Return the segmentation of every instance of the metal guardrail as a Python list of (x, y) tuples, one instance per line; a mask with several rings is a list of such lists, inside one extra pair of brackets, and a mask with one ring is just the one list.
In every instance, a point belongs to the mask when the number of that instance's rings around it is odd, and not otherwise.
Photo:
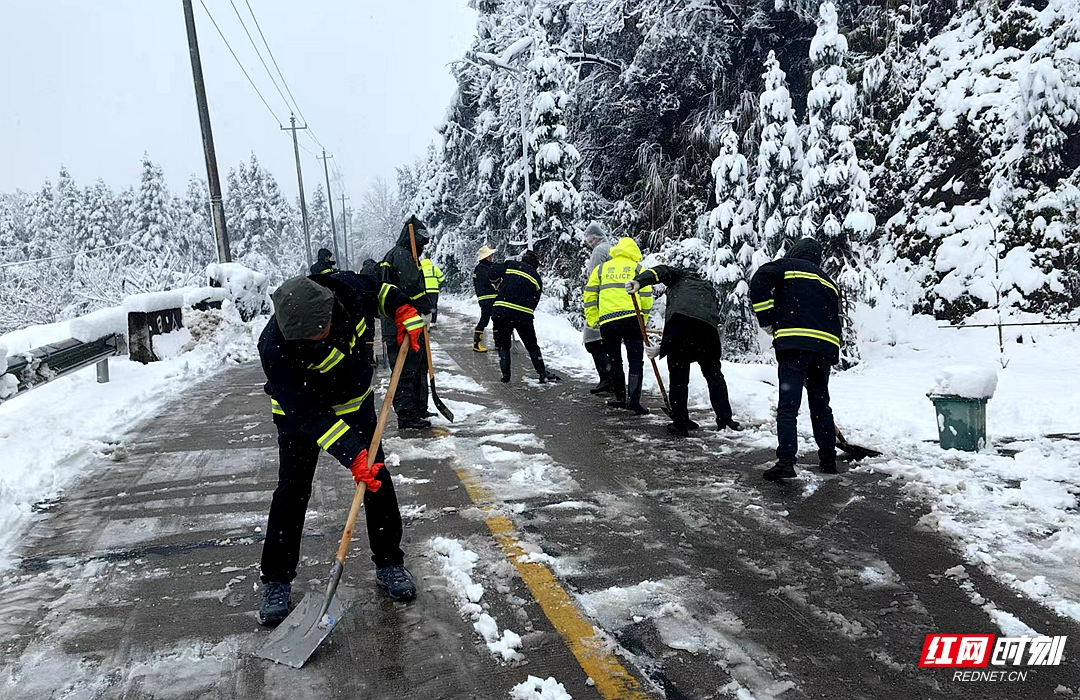
[(19, 382), (16, 392), (9, 399), (36, 387), (94, 364), (98, 365), (98, 383), (109, 382), (108, 358), (120, 354), (123, 346), (123, 337), (115, 334), (90, 342), (86, 342), (70, 339), (43, 346), (9, 357), (6, 373), (14, 375)]

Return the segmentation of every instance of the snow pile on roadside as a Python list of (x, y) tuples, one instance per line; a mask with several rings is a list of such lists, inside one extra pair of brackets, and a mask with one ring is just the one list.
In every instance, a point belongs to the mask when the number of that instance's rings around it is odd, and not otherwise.
[(213, 263), (208, 265), (205, 272), (206, 276), (215, 282), (226, 291), (228, 297), (238, 309), (243, 318), (250, 319), (259, 314), (268, 312), (271, 308), (271, 302), (268, 293), (268, 279), (265, 274), (252, 270), (238, 263)]
[(464, 548), (458, 540), (436, 537), (429, 542), (429, 548), (437, 556), (441, 571), (448, 583), (448, 587), (458, 602), (460, 615), (473, 621), (474, 628), (484, 641), (490, 652), (496, 657), (508, 662), (525, 660), (518, 650), (522, 643), (520, 636), (509, 629), (504, 629), (500, 635), (498, 623), (479, 604), (485, 590), (482, 585), (473, 581), (471, 575), (479, 557), (476, 553)]
[(564, 686), (553, 677), (549, 677), (543, 680), (537, 677), (529, 675), (527, 680), (511, 689), (510, 696), (513, 700), (573, 700), (571, 695), (567, 692)]
[(929, 500), (932, 509), (922, 522), (956, 539), (967, 559), (1028, 596), (1039, 600), (1060, 614), (1080, 620), (1080, 518), (1076, 511), (1080, 480), (1080, 442), (1042, 438), (1009, 443), (1014, 456), (953, 451), (946, 453), (925, 449), (908, 449), (861, 468), (904, 478), (903, 491)]
[[(0, 570), (10, 566), (21, 530), (32, 513), (34, 504), (64, 488), (72, 479), (86, 469), (100, 468), (100, 456), (118, 454), (116, 448), (133, 425), (157, 412), (166, 400), (220, 369), (223, 365), (257, 358), (255, 343), (266, 318), (248, 324), (240, 321), (235, 309), (231, 307), (212, 312), (185, 312), (185, 322), (190, 325), (181, 332), (155, 338), (155, 347), (179, 353), (170, 359), (145, 365), (115, 357), (110, 362), (110, 383), (98, 384), (93, 366), (37, 388), (0, 405), (0, 539)], [(43, 332), (37, 327), (16, 332), (18, 339), (33, 348), (49, 329)], [(63, 338), (68, 338), (67, 323), (52, 325), (64, 327)], [(189, 333), (197, 342), (183, 342)], [(206, 314), (219, 316), (211, 323)]]

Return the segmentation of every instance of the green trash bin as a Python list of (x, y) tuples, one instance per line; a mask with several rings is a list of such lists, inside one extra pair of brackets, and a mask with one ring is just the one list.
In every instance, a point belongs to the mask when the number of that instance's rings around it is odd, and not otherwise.
[(972, 452), (980, 451), (986, 444), (986, 398), (970, 398), (951, 395), (942, 395), (928, 394), (935, 407), (939, 437), (939, 442), (942, 449), (955, 449)]

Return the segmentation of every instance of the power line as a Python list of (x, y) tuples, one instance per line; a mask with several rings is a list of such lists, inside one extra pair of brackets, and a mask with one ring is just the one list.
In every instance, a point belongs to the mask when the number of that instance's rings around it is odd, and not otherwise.
[(41, 262), (78, 256), (78, 255), (116, 248), (133, 244), (130, 240), (117, 244), (86, 250), (34, 259), (21, 261), (9, 262), (0, 264), (0, 268), (37, 263)]
[[(244, 0), (254, 22), (258, 32), (276, 70), (281, 82), (292, 101), (291, 108), (301, 119), (308, 127), (307, 134), (321, 150), (328, 150), (324, 145), (317, 137), (310, 126), (310, 122), (303, 113), (299, 106), (298, 102), (293, 94), (267, 41), (252, 7), (249, 0)], [(313, 155), (317, 154), (307, 151)], [(277, 84), (275, 80), (275, 88)]]
[(282, 82), (292, 101), (292, 105), (306, 125), (308, 121), (300, 109), (286, 80), (283, 75), (263, 32), (255, 14), (250, 4), (249, 0), (245, 0), (245, 2), (259, 33), (262, 40)]
[(234, 1), (230, 0), (231, 5), (246, 34), (269, 78), (285, 104), (289, 107), (289, 103), (266, 64), (258, 47), (254, 41)]
[(207, 7), (203, 0), (199, 0), (201, 5), (228, 49), (247, 80), (280, 127), (281, 122), (276, 115), (251, 78), (229, 43)]

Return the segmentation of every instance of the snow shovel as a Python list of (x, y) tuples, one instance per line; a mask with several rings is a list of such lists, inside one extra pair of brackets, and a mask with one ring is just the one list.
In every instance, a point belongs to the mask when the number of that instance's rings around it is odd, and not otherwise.
[[(666, 415), (671, 416), (671, 410), (666, 390), (662, 381), (661, 376), (654, 358), (649, 357), (663, 400), (663, 404), (662, 409)], [(636, 294), (630, 294), (632, 300), (643, 339), (645, 347), (650, 347), (648, 336)]]
[[(454, 417), (451, 411), (442, 401), (438, 395), (435, 382), (435, 374), (432, 359), (428, 327), (425, 323), (423, 330), (425, 347), (427, 356), (429, 375), (429, 386), (433, 403), (438, 411), (450, 422), (454, 422)], [(419, 269), (420, 265), (416, 244), (413, 224), (409, 223), (408, 226), (410, 237), (410, 242), (415, 264)]]
[[(256, 656), (297, 668), (302, 667), (309, 657), (334, 628), (344, 612), (346, 605), (335, 595), (343, 570), (344, 561), (351, 542), (355, 522), (362, 506), (366, 488), (364, 482), (359, 482), (356, 487), (345, 527), (324, 594), (314, 592), (307, 594), (303, 600), (276, 629), (266, 644), (256, 652)], [(374, 463), (381, 441), (409, 347), (407, 337), (398, 353), (391, 378), (368, 450), (367, 464), (370, 469)]]
[(849, 443), (842, 433), (839, 427), (834, 424), (836, 440), (836, 445), (839, 449), (848, 454), (855, 460), (860, 460), (866, 458), (880, 456), (881, 452), (861, 446)]

